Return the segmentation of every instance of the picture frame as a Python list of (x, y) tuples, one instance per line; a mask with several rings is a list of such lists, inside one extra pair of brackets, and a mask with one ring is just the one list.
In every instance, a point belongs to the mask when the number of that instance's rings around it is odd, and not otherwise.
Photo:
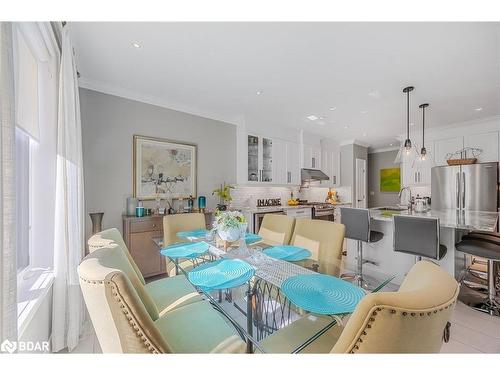
[(401, 170), (398, 166), (398, 168), (384, 168), (380, 169), (380, 192), (395, 193), (399, 192), (401, 187)]
[(184, 199), (197, 196), (197, 144), (139, 135), (133, 135), (133, 196), (141, 200), (164, 199)]

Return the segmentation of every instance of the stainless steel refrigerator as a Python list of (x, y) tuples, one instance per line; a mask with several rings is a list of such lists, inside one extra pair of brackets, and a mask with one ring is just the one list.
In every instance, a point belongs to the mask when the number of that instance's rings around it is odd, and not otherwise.
[(431, 205), (432, 209), (450, 209), (497, 212), (498, 208), (498, 197), (499, 193), (498, 186), (498, 164), (497, 162), (455, 166), (441, 166), (432, 168), (431, 177)]

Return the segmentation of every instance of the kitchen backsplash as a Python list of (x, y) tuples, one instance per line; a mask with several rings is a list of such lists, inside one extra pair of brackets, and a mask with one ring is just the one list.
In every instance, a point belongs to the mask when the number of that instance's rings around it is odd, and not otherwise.
[[(324, 202), (327, 196), (328, 188), (316, 187), (304, 188), (300, 190), (296, 187), (292, 188), (286, 187), (269, 187), (257, 186), (253, 187), (243, 186), (238, 186), (230, 192), (233, 199), (231, 206), (235, 208), (255, 208), (257, 204), (257, 199), (280, 198), (283, 205), (287, 205), (287, 201), (290, 197), (292, 192), (294, 197), (316, 202)], [(350, 187), (340, 187), (335, 189), (337, 192), (341, 202), (350, 202), (350, 195), (351, 191)]]

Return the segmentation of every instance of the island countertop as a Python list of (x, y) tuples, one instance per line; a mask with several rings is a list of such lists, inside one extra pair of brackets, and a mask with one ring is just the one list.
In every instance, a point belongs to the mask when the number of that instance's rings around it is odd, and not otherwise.
[(372, 208), (370, 211), (371, 218), (374, 220), (392, 222), (392, 218), (393, 214), (421, 217), (434, 217), (439, 219), (441, 227), (469, 230), (495, 231), (499, 215), (497, 212), (473, 211), (461, 211), (453, 209), (441, 210), (430, 210), (424, 213), (406, 210), (402, 211), (388, 211), (380, 210), (376, 208)]

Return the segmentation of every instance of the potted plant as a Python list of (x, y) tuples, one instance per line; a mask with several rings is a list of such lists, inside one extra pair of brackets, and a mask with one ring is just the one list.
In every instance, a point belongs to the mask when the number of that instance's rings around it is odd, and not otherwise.
[(224, 181), (220, 188), (216, 189), (212, 192), (212, 195), (217, 195), (219, 198), (219, 203), (217, 206), (217, 210), (219, 211), (223, 211), (227, 210), (227, 205), (231, 202), (232, 198), (230, 193), (231, 189), (234, 189), (234, 186), (230, 185), (226, 185)]
[(247, 222), (245, 216), (241, 212), (237, 211), (218, 211), (216, 214), (214, 226), (220, 238), (224, 241), (233, 242), (238, 240), (246, 231), (247, 226)]

